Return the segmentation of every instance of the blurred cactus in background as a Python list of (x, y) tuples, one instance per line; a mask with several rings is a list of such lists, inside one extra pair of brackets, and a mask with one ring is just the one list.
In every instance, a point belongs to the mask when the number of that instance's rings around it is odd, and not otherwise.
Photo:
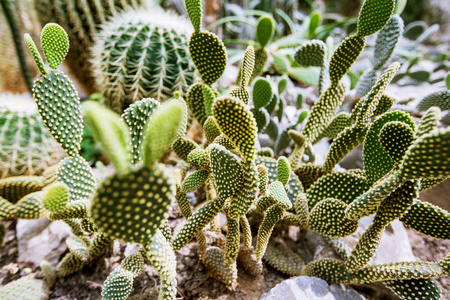
[(96, 37), (93, 47), (92, 69), (95, 79), (96, 85), (105, 98), (105, 104), (120, 114), (131, 104), (143, 98), (151, 97), (159, 101), (170, 98), (175, 92), (179, 92), (183, 95), (194, 80), (194, 66), (190, 58), (187, 47), (188, 38), (192, 32), (191, 26), (184, 18), (155, 6), (147, 10), (131, 10), (115, 17), (109, 22), (104, 25)]

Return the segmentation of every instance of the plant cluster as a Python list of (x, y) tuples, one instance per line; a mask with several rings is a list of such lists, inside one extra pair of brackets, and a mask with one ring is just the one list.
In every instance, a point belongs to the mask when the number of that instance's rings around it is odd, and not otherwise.
[[(304, 43), (296, 52), (295, 59), (299, 65), (320, 67), (319, 97), (300, 132), (294, 126), (304, 121), (306, 114), (285, 131), (295, 144), (291, 155), (274, 158), (274, 150), (258, 146), (258, 133), (267, 129), (278, 98), (267, 79), (256, 79), (250, 95), (248, 87), (258, 72), (258, 53), (272, 36), (273, 25), (270, 19), (261, 18), (257, 33), (261, 48), (248, 47), (240, 67), (236, 85), (229, 94), (221, 96), (212, 85), (223, 75), (227, 61), (226, 48), (218, 36), (202, 28), (202, 8), (200, 0), (185, 0), (186, 7), (193, 29), (188, 44), (190, 57), (202, 80), (189, 86), (185, 101), (176, 91), (171, 99), (162, 103), (152, 98), (139, 99), (124, 110), (121, 116), (96, 102), (86, 101), (81, 105), (76, 90), (68, 77), (58, 69), (69, 49), (69, 37), (61, 26), (49, 22), (41, 32), (41, 47), (50, 68), (47, 68), (33, 40), (26, 34), (25, 41), (41, 73), (33, 85), (33, 95), (44, 124), (68, 155), (56, 167), (49, 169), (40, 177), (11, 177), (0, 181), (0, 218), (35, 218), (46, 216), (51, 220), (62, 220), (71, 226), (74, 235), (66, 240), (70, 251), (57, 266), (58, 276), (63, 277), (76, 272), (102, 256), (115, 240), (140, 244), (140, 250), (125, 258), (106, 280), (102, 292), (103, 299), (126, 299), (132, 290), (134, 279), (142, 272), (145, 263), (150, 263), (161, 276), (159, 299), (176, 299), (176, 252), (196, 238), (199, 259), (214, 277), (231, 288), (236, 287), (238, 267), (255, 276), (261, 273), (263, 261), (286, 274), (318, 277), (330, 283), (364, 283), (383, 282), (403, 299), (440, 299), (440, 289), (433, 278), (450, 274), (450, 255), (438, 262), (404, 262), (376, 265), (369, 264), (376, 252), (386, 226), (397, 219), (417, 231), (439, 239), (449, 239), (450, 212), (417, 199), (418, 193), (432, 187), (450, 176), (450, 128), (438, 128), (440, 117), (439, 100), (432, 100), (418, 126), (407, 112), (390, 110), (394, 100), (383, 94), (400, 66), (395, 62), (385, 69), (401, 27), (394, 10), (395, 0), (365, 0), (358, 18), (357, 33), (344, 39), (328, 60), (326, 44), (317, 40)], [(354, 234), (361, 218), (375, 213), (373, 221), (352, 251), (339, 259), (322, 258), (307, 263), (294, 251), (269, 241), (275, 226), (286, 225), (312, 230), (326, 237), (335, 247), (339, 247), (339, 238)], [(380, 31), (372, 71), (376, 80), (371, 81), (351, 113), (338, 112), (347, 91), (342, 79), (363, 50), (367, 36)], [(95, 139), (114, 168), (114, 172), (97, 183), (89, 164), (79, 155), (83, 129), (83, 113)], [(335, 171), (335, 166), (353, 149), (363, 144), (364, 170)], [(333, 141), (322, 165), (303, 162), (304, 155), (323, 137), (331, 137)], [(29, 279), (24, 282), (15, 282), (0, 289), (0, 295), (6, 296), (28, 287), (39, 296), (48, 292), (49, 285)], [(175, 201), (186, 222), (174, 237), (167, 220), (169, 210)], [(202, 126), (205, 140), (201, 145), (185, 137), (190, 114)], [(200, 189), (205, 190), (206, 200), (197, 210), (192, 210), (187, 194)], [(158, 162), (170, 148), (180, 158), (173, 171)], [(129, 23), (117, 30), (154, 35), (147, 25)], [(225, 235), (216, 221), (219, 213), (226, 215), (227, 230)], [(124, 34), (109, 36), (110, 44), (119, 43)], [(384, 70), (378, 79), (375, 72)], [(278, 93), (284, 89), (281, 82)]]

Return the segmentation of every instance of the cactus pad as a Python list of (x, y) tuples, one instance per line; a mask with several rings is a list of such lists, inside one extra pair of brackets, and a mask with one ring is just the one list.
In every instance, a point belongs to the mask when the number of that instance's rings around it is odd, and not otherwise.
[(52, 135), (56, 140), (69, 155), (77, 155), (80, 149), (80, 145), (83, 131), (83, 121), (80, 107), (78, 94), (69, 78), (58, 70), (51, 70), (46, 74), (42, 74), (38, 76), (33, 87), (33, 97), (36, 101), (40, 113), (44, 123), (50, 131)]
[(295, 54), (294, 58), (297, 63), (303, 66), (313, 66), (322, 67), (327, 59), (327, 47), (325, 43), (319, 40), (312, 40), (306, 42), (302, 44)]
[(123, 113), (121, 117), (122, 119), (128, 127), (130, 132), (132, 147), (131, 152), (133, 156), (132, 163), (136, 163), (142, 159), (141, 154), (141, 144), (143, 139), (143, 135), (145, 126), (152, 114), (160, 104), (157, 100), (150, 98), (145, 98), (141, 100), (134, 103), (127, 108)]
[(403, 32), (404, 26), (402, 18), (398, 15), (392, 15), (387, 23), (383, 28), (378, 34), (376, 41), (373, 58), (373, 69), (377, 70), (383, 67), (383, 66), (388, 60), (391, 56), (397, 43)]
[(258, 109), (264, 107), (271, 101), (273, 94), (272, 88), (270, 83), (267, 79), (259, 78), (253, 85), (253, 103), (255, 108)]
[(45, 192), (43, 200), (43, 204), (46, 209), (52, 212), (62, 212), (66, 210), (66, 206), (69, 199), (69, 194), (67, 186), (63, 183), (55, 183), (48, 187)]
[(69, 47), (69, 39), (67, 34), (63, 28), (59, 25), (54, 23), (50, 23), (45, 25), (42, 31), (41, 36), (41, 46), (44, 52), (44, 54), (49, 64), (50, 68), (55, 69), (61, 64), (67, 54)]
[(290, 276), (300, 276), (302, 268), (304, 267), (305, 263), (301, 257), (296, 253), (282, 244), (275, 245), (269, 242), (265, 253), (263, 257), (264, 261), (277, 270), (281, 272)]
[(266, 15), (267, 16), (262, 16), (258, 19), (256, 29), (256, 38), (258, 42), (259, 42), (261, 47), (265, 47), (272, 38), (274, 34), (275, 28), (274, 21), (271, 17)]
[(392, 13), (394, 9), (395, 4), (395, 0), (365, 0), (361, 8), (357, 24), (357, 34), (361, 36), (367, 36), (372, 34), (383, 28), (389, 20)]
[(438, 107), (442, 110), (446, 110), (450, 109), (450, 90), (445, 90), (447, 91), (441, 91), (430, 94), (423, 98), (417, 106), (418, 111), (424, 111), (428, 109), (433, 106), (437, 106)]
[(221, 130), (240, 151), (244, 161), (250, 161), (254, 158), (256, 150), (255, 145), (256, 144), (257, 130), (256, 122), (251, 112), (246, 105), (236, 98), (220, 98), (214, 103), (213, 110), (215, 119)]
[(102, 290), (102, 299), (107, 300), (126, 300), (131, 292), (133, 285), (133, 275), (132, 273), (119, 268), (118, 270), (114, 270), (108, 277), (104, 283), (104, 286)]
[(226, 67), (227, 57), (224, 45), (220, 39), (214, 34), (210, 32), (194, 32), (191, 37), (189, 43), (189, 51), (193, 61), (200, 74), (201, 77), (204, 83), (210, 85), (217, 81), (222, 75)]
[(395, 169), (401, 161), (406, 151), (411, 144), (414, 138), (414, 132), (410, 125), (402, 122), (395, 121), (386, 123), (382, 128), (380, 132), (380, 142), (385, 151), (389, 154), (394, 164)]
[(175, 194), (174, 187), (171, 177), (163, 167), (157, 165), (152, 169), (141, 168), (134, 170), (131, 174), (123, 175), (114, 175), (101, 183), (93, 200), (91, 206), (91, 216), (94, 223), (99, 227), (99, 231), (105, 233), (109, 236), (130, 242), (136, 242), (144, 244), (150, 241), (153, 235), (159, 227), (161, 223), (167, 216), (169, 208), (171, 204), (173, 195)]
[(345, 38), (333, 54), (330, 61), (329, 72), (332, 85), (337, 85), (341, 79), (348, 71), (350, 67), (356, 60), (359, 56), (365, 45), (365, 36), (353, 35), (352, 36)]
[(186, 0), (185, 3), (186, 8), (187, 12), (195, 31), (198, 32), (201, 30), (202, 16), (202, 7), (201, 0)]
[(89, 165), (82, 157), (78, 156), (73, 156), (75, 157), (67, 158), (60, 162), (57, 174), (58, 181), (62, 182), (68, 187), (69, 191), (69, 201), (74, 201), (84, 199), (89, 199), (94, 192), (96, 185), (96, 181)]
[(211, 167), (212, 175), (217, 186), (217, 193), (219, 197), (223, 199), (227, 199), (233, 195), (234, 195), (237, 189), (242, 183), (242, 173), (240, 164), (238, 159), (232, 153), (227, 150), (222, 146), (212, 146), (210, 151), (211, 161)]

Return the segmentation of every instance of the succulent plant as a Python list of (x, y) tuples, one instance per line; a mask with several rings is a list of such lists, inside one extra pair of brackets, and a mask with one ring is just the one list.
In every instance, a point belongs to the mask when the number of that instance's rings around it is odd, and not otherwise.
[(187, 87), (193, 83), (194, 77), (194, 67), (188, 52), (188, 38), (192, 31), (184, 18), (163, 10), (157, 6), (147, 10), (130, 10), (114, 17), (111, 21), (103, 25), (102, 29), (96, 36), (92, 49), (92, 69), (96, 84), (105, 97), (107, 106), (119, 113), (136, 101), (149, 97), (162, 101), (172, 97), (175, 92), (185, 93)]
[(0, 138), (1, 143), (0, 160), (1, 171), (0, 178), (4, 178), (9, 176), (28, 175), (40, 175), (47, 168), (59, 162), (63, 158), (64, 153), (60, 147), (51, 136), (47, 128), (45, 128), (41, 118), (38, 113), (35, 105), (30, 97), (26, 95), (2, 94), (0, 97), (0, 125), (1, 129)]
[(85, 87), (92, 92), (94, 83), (93, 70), (91, 66), (89, 49), (92, 45), (94, 41), (94, 37), (98, 32), (99, 27), (107, 22), (109, 18), (116, 16), (124, 10), (141, 7), (145, 1), (140, 0), (110, 1), (103, 0), (95, 2), (87, 2), (82, 5), (74, 0), (48, 1), (50, 0), (34, 0), (34, 6), (37, 12), (38, 17), (42, 25), (51, 22), (57, 23), (61, 26), (68, 32), (69, 38), (72, 42), (67, 59), (68, 64), (71, 70)]

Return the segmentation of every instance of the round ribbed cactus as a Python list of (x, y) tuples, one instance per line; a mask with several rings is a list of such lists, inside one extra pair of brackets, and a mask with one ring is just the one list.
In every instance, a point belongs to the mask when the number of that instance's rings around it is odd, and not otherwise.
[(42, 25), (51, 22), (59, 23), (67, 32), (69, 36), (70, 44), (70, 50), (66, 60), (71, 70), (89, 91), (93, 91), (93, 79), (90, 61), (89, 63), (90, 54), (88, 50), (92, 43), (100, 25), (104, 24), (110, 17), (115, 17), (122, 11), (128, 8), (136, 8), (145, 3), (145, 0), (125, 0), (117, 1), (101, 0), (97, 1), (61, 0), (34, 0), (34, 5), (39, 19)]
[(64, 153), (60, 147), (51, 136), (49, 131), (44, 126), (32, 98), (26, 96), (9, 94), (0, 95), (0, 155), (0, 178), (10, 176), (39, 174), (48, 167), (57, 163), (63, 158)]
[(93, 56), (92, 63), (97, 85), (105, 97), (107, 105), (119, 113), (130, 104), (147, 97), (151, 97), (157, 100), (161, 101), (173, 96), (175, 92), (185, 92), (185, 88), (193, 83), (195, 67), (188, 54), (188, 38), (192, 31), (192, 26), (183, 18), (155, 7), (150, 11), (130, 11), (106, 24), (96, 40), (93, 49)]

